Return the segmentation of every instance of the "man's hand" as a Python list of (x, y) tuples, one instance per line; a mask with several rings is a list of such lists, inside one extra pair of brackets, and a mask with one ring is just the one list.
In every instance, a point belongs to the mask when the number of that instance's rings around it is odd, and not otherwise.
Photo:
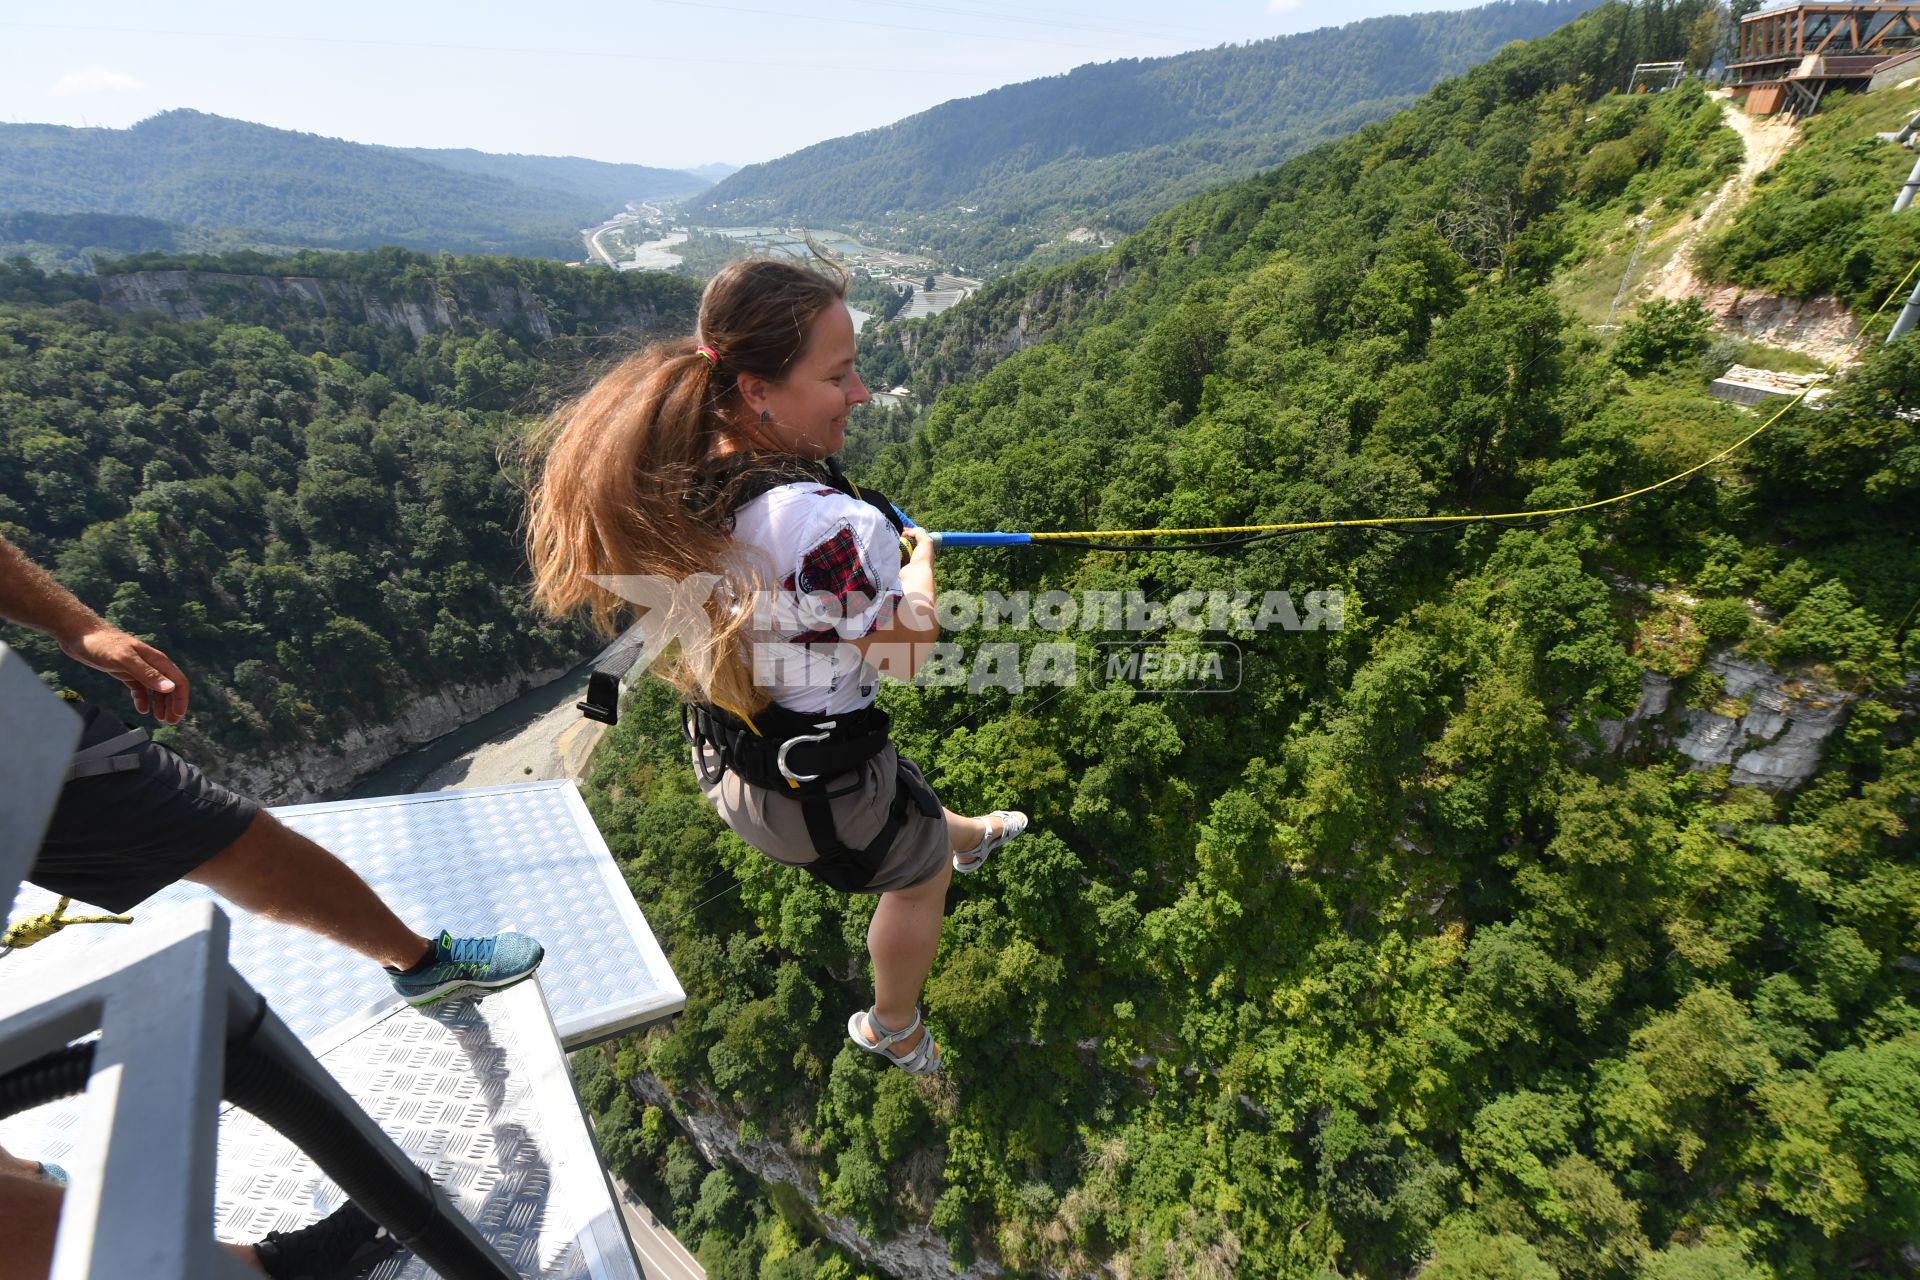
[(165, 654), (125, 632), (104, 624), (73, 636), (60, 638), (61, 649), (71, 658), (121, 680), (127, 686), (138, 713), (150, 714), (166, 725), (178, 723), (188, 708), (189, 680)]

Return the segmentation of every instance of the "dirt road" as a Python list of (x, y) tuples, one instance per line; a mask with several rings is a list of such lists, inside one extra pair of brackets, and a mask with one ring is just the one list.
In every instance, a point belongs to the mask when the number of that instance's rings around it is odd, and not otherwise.
[(1669, 244), (1658, 246), (1666, 256), (1649, 274), (1645, 288), (1650, 298), (1677, 299), (1702, 294), (1706, 290), (1691, 269), (1691, 257), (1694, 246), (1707, 231), (1719, 229), (1742, 207), (1751, 194), (1756, 177), (1775, 163), (1798, 136), (1794, 122), (1783, 117), (1756, 118), (1728, 99), (1722, 102), (1725, 123), (1742, 137), (1746, 149), (1739, 171), (1725, 182), (1699, 218), (1686, 225)]

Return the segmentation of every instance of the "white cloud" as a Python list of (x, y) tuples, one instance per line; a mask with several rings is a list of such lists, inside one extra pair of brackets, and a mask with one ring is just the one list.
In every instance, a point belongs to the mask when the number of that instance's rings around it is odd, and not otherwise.
[(1267, 13), (1276, 14), (1291, 12), (1299, 8), (1304, 0), (1268, 0)]
[(63, 74), (54, 86), (53, 93), (58, 96), (74, 96), (92, 94), (132, 92), (144, 89), (144, 85), (130, 74), (97, 66), (92, 66)]

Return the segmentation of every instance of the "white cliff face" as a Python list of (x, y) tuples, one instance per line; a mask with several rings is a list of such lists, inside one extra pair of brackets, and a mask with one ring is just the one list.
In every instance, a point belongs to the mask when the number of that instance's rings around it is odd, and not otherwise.
[(1642, 670), (1640, 696), (1635, 708), (1625, 720), (1598, 719), (1594, 724), (1608, 753), (1619, 753), (1631, 738), (1637, 738), (1637, 727), (1645, 722), (1656, 720), (1668, 711), (1674, 682), (1672, 678), (1651, 670)]
[(942, 1237), (925, 1224), (914, 1224), (885, 1241), (869, 1241), (853, 1220), (831, 1214), (820, 1205), (817, 1177), (780, 1143), (765, 1139), (744, 1143), (713, 1097), (698, 1089), (687, 1095), (670, 1095), (658, 1079), (642, 1072), (628, 1082), (637, 1098), (672, 1115), (709, 1164), (733, 1163), (749, 1171), (764, 1182), (788, 1185), (806, 1201), (830, 1240), (899, 1280), (990, 1280), (1003, 1274), (993, 1263), (980, 1259), (964, 1270), (957, 1269)]
[(1736, 717), (1690, 707), (1671, 712), (1672, 678), (1644, 670), (1639, 703), (1626, 719), (1595, 722), (1605, 750), (1615, 754), (1638, 742), (1669, 745), (1698, 770), (1731, 765), (1730, 783), (1788, 790), (1810, 778), (1818, 769), (1824, 740), (1843, 724), (1854, 695), (1816, 681), (1779, 673), (1757, 659), (1716, 653), (1704, 662), (1705, 668), (1722, 679), (1727, 700), (1747, 700), (1747, 709)]
[(233, 790), (267, 804), (293, 804), (319, 800), (343, 790), (401, 754), (441, 736), (527, 692), (566, 674), (566, 667), (523, 673), (485, 685), (449, 685), (403, 704), (393, 719), (379, 724), (354, 726), (330, 746), (310, 746), (274, 755), (227, 759), (214, 752), (196, 749), (194, 760), (207, 774)]
[(1822, 360), (1842, 360), (1850, 356), (1858, 336), (1858, 326), (1841, 302), (1829, 294), (1805, 299), (1787, 298), (1734, 285), (1704, 285), (1698, 295), (1703, 305), (1717, 318), (1717, 329), (1772, 346), (1797, 351)]
[[(559, 330), (540, 299), (519, 285), (490, 284), (481, 289), (463, 289), (458, 297), (430, 291), (413, 298), (372, 291), (351, 281), (174, 270), (106, 274), (98, 279), (103, 304), (117, 313), (157, 312), (182, 323), (203, 320), (218, 310), (221, 298), (239, 294), (284, 302), (314, 314), (336, 314), (387, 332), (407, 331), (416, 339), (467, 322), (482, 328), (524, 328), (542, 341), (550, 338)], [(618, 317), (624, 323), (650, 329), (658, 316), (652, 307)]]
[(1761, 662), (1717, 655), (1706, 662), (1707, 669), (1722, 677), (1728, 698), (1749, 698), (1749, 711), (1737, 719), (1695, 709), (1685, 712), (1686, 732), (1674, 745), (1700, 769), (1731, 764), (1731, 783), (1789, 789), (1817, 772), (1823, 741), (1844, 722), (1847, 707), (1855, 695), (1813, 681), (1783, 677)]

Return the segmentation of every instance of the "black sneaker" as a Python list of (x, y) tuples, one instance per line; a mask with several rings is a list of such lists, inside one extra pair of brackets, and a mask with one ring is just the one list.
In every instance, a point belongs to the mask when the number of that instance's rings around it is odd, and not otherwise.
[(350, 1201), (326, 1218), (293, 1232), (271, 1232), (254, 1246), (265, 1274), (278, 1280), (351, 1280), (364, 1275), (400, 1249), (399, 1242)]

